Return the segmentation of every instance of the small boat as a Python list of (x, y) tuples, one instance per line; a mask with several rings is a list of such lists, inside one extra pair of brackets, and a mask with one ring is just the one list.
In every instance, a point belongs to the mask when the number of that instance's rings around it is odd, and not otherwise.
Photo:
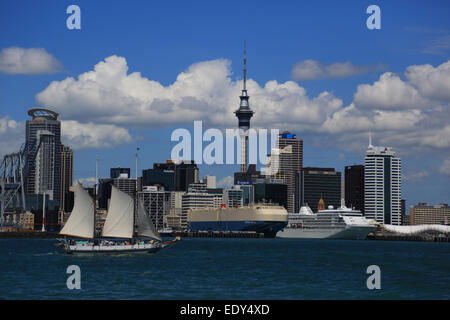
[(181, 241), (181, 237), (177, 236), (174, 240), (171, 240), (162, 242), (162, 247), (165, 247), (170, 246), (174, 244), (179, 241)]
[[(70, 237), (70, 239), (64, 238), (62, 242), (66, 253), (71, 254), (83, 253), (84, 254), (110, 253), (114, 254), (123, 253), (152, 253), (156, 252), (166, 245), (162, 244), (162, 240), (148, 216), (143, 206), (139, 201), (136, 207), (133, 197), (112, 186), (110, 204), (105, 222), (102, 231), (101, 237), (95, 237), (95, 205), (93, 200), (86, 190), (79, 183), (75, 187), (75, 196), (74, 207), (66, 223), (59, 234)], [(179, 241), (175, 238), (174, 242)]]

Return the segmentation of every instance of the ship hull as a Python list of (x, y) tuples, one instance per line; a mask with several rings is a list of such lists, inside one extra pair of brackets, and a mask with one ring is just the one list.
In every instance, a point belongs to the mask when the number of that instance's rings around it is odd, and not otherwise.
[(219, 222), (215, 221), (204, 221), (200, 222), (190, 222), (189, 226), (189, 230), (194, 232), (199, 231), (210, 231), (233, 232), (251, 232), (262, 233), (268, 236), (274, 237), (278, 231), (282, 230), (287, 224), (287, 222), (273, 221), (223, 221)]
[(157, 245), (141, 245), (103, 246), (76, 245), (67, 245), (67, 243), (64, 247), (66, 253), (69, 254), (119, 254), (142, 253), (155, 253), (160, 250), (161, 246)]
[(337, 228), (322, 228), (318, 229), (286, 228), (278, 232), (276, 236), (280, 238), (293, 238), (316, 239), (333, 239), (356, 240), (361, 240), (366, 239), (369, 233), (374, 230), (374, 226), (349, 226), (351, 227)]

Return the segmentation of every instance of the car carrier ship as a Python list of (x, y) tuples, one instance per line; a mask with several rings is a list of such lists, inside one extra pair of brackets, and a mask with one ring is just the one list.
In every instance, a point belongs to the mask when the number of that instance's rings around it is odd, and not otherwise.
[(251, 232), (262, 233), (267, 237), (275, 237), (276, 233), (285, 227), (288, 221), (288, 214), (285, 208), (279, 205), (263, 204), (248, 205), (250, 206), (234, 207), (206, 208), (195, 208), (189, 210), (187, 219), (188, 223), (188, 230), (193, 232), (206, 231), (237, 232)]

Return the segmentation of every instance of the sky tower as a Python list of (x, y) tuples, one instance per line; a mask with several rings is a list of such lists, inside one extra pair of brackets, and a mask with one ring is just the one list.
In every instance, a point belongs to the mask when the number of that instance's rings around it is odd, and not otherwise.
[(240, 134), (241, 146), (241, 163), (240, 172), (247, 172), (248, 146), (248, 130), (250, 127), (250, 120), (254, 112), (250, 109), (249, 102), (249, 97), (246, 88), (246, 43), (244, 40), (244, 62), (243, 73), (244, 77), (243, 80), (243, 89), (240, 98), (240, 105), (239, 109), (234, 112), (237, 116), (239, 125), (239, 129), (242, 129)]

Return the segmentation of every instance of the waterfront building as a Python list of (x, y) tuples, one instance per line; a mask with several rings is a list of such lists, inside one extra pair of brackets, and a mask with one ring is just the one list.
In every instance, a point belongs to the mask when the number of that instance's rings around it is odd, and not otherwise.
[[(25, 211), (34, 214), (34, 230), (42, 230), (43, 214), (43, 208), (44, 194), (25, 194), (26, 202), (25, 200), (26, 206)], [(59, 200), (51, 200), (49, 194), (45, 194), (45, 231), (59, 231), (60, 224), (58, 220), (59, 204)]]
[(206, 186), (208, 189), (212, 189), (216, 188), (216, 176), (208, 175), (207, 175), (202, 178), (202, 182), (206, 184)]
[(261, 172), (256, 170), (256, 165), (254, 164), (250, 164), (245, 172), (235, 172), (234, 175), (234, 184), (237, 185), (246, 185), (255, 183), (255, 182), (260, 180), (264, 180), (266, 177), (265, 175), (261, 174)]
[(292, 145), (288, 145), (283, 148), (273, 148), (269, 157), (270, 161), (267, 166), (267, 174), (269, 178), (276, 179), (282, 179), (287, 186), (287, 211), (292, 213), (295, 207), (295, 198), (294, 194), (295, 186), (295, 170), (293, 170), (293, 160)]
[(206, 191), (209, 194), (213, 196), (213, 207), (215, 208), (219, 208), (224, 202), (224, 190), (221, 188), (207, 188)]
[(187, 191), (191, 183), (199, 182), (199, 170), (197, 166), (194, 161), (181, 161), (180, 163), (176, 163), (171, 160), (167, 160), (166, 163), (155, 163), (152, 169), (156, 169), (169, 170), (174, 171), (175, 176), (174, 187), (174, 191)]
[(419, 204), (410, 207), (410, 225), (436, 224), (450, 225), (450, 208), (447, 204), (443, 203), (438, 205), (429, 205), (426, 203), (417, 203)]
[(170, 214), (171, 192), (163, 190), (165, 188), (161, 186), (145, 186), (142, 191), (138, 192), (138, 199), (143, 205), (148, 216), (152, 222), (154, 226), (158, 229), (164, 228), (164, 217)]
[(160, 185), (164, 187), (166, 191), (175, 191), (175, 170), (169, 170), (157, 168), (155, 169), (148, 169), (142, 171), (142, 178), (141, 183), (143, 187), (147, 186)]
[(182, 219), (181, 215), (178, 215), (172, 213), (172, 212), (168, 214), (170, 215), (164, 216), (164, 224), (165, 228), (168, 228), (174, 230), (183, 230), (182, 225)]
[(119, 189), (120, 191), (124, 192), (133, 197), (135, 196), (136, 192), (136, 179), (132, 179), (126, 174), (122, 174), (117, 178), (113, 179), (113, 185)]
[(187, 214), (189, 209), (195, 208), (214, 207), (214, 195), (207, 192), (206, 184), (202, 183), (193, 183), (189, 185), (188, 192), (182, 195), (181, 225), (182, 229), (187, 229)]
[(109, 200), (111, 197), (111, 187), (113, 184), (113, 179), (109, 178), (105, 178), (103, 179), (99, 179), (98, 194), (97, 198), (98, 206), (99, 209), (106, 209), (108, 208)]
[(242, 191), (239, 185), (233, 185), (231, 189), (225, 189), (223, 192), (223, 203), (228, 207), (239, 207), (243, 205), (243, 189)]
[(171, 191), (170, 194), (170, 209), (174, 211), (173, 212), (177, 214), (181, 214), (182, 204), (182, 195), (184, 195), (186, 193), (182, 191)]
[(26, 135), (25, 146), (27, 154), (25, 173), (25, 189), (27, 194), (48, 194), (52, 200), (60, 201), (61, 165), (61, 124), (59, 114), (51, 110), (38, 108), (28, 110), (28, 114), (33, 118), (26, 121)]
[[(286, 178), (286, 182), (288, 186), (288, 212), (299, 212), (301, 206), (300, 203), (300, 199), (295, 196), (299, 193), (296, 189), (295, 176), (301, 171), (303, 167), (303, 140), (296, 137), (296, 135), (288, 131), (285, 131), (279, 135), (278, 142), (278, 146), (281, 150), (286, 149), (289, 145), (289, 156), (281, 155), (280, 164), (280, 171), (285, 174)], [(285, 156), (286, 160), (282, 161)]]
[(297, 139), (295, 134), (293, 134), (288, 131), (284, 131), (278, 138), (278, 148), (273, 148), (269, 157), (268, 160), (266, 175), (276, 179), (283, 179), (288, 188), (287, 191), (288, 205), (287, 210), (291, 213), (300, 209), (300, 200), (297, 195), (298, 193), (296, 179), (297, 174), (301, 171), (303, 164), (303, 139)]
[(179, 230), (183, 229), (182, 228), (182, 222), (181, 224), (182, 218), (182, 196), (187, 193), (186, 192), (180, 191), (170, 191), (170, 206), (169, 213), (168, 215), (164, 217), (164, 227)]
[(345, 207), (359, 210), (364, 216), (364, 165), (352, 165), (350, 166), (345, 166), (345, 183), (344, 181), (345, 189)]
[(277, 204), (286, 208), (288, 204), (287, 191), (287, 186), (283, 180), (268, 179), (254, 184), (254, 194), (255, 198), (254, 203), (268, 203)]
[(252, 185), (240, 185), (240, 189), (242, 190), (242, 196), (243, 206), (247, 206), (255, 203), (255, 195), (254, 186)]
[(376, 147), (372, 145), (370, 140), (368, 149), (366, 153), (365, 161), (364, 180), (364, 196), (365, 214), (366, 218), (375, 220), (380, 223), (384, 224), (401, 225), (401, 159), (396, 156), (394, 151), (389, 147)]
[(121, 177), (124, 173), (129, 179), (131, 176), (131, 169), (129, 168), (124, 168), (118, 167), (116, 168), (110, 168), (110, 178), (113, 179)]
[(302, 205), (307, 205), (311, 208), (313, 212), (317, 212), (320, 198), (322, 198), (327, 207), (332, 206), (337, 209), (341, 204), (341, 172), (337, 171), (333, 168), (304, 167), (298, 174), (298, 179), (297, 177), (298, 184), (297, 188), (298, 192), (298, 196)]
[(18, 213), (13, 215), (13, 224), (15, 225), (19, 225), (23, 226), (26, 230), (33, 230), (35, 222), (34, 219), (35, 216), (33, 212), (28, 211), (24, 213)]

